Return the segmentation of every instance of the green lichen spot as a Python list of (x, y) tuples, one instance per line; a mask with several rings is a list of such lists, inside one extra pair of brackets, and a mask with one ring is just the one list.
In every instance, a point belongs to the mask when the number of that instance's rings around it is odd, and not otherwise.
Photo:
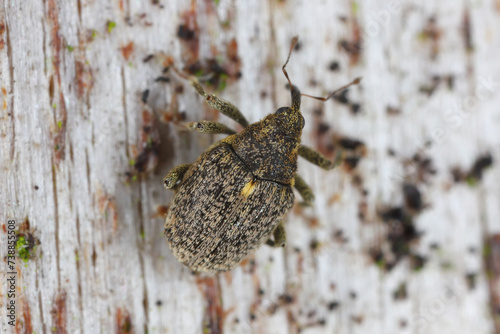
[(352, 11), (354, 15), (356, 15), (358, 11), (358, 4), (355, 2), (353, 2), (352, 5)]
[(421, 32), (417, 35), (417, 39), (421, 41), (423, 41), (427, 40), (427, 34), (425, 32)]
[(200, 69), (201, 70), (198, 70), (193, 74), (197, 77), (201, 77), (203, 75), (203, 71)]
[(483, 255), (484, 257), (488, 257), (490, 256), (492, 251), (491, 250), (491, 245), (489, 243), (485, 243), (484, 247), (483, 248)]
[(466, 181), (468, 185), (468, 186), (473, 187), (475, 187), (477, 184), (477, 179), (473, 177), (467, 177)]
[(111, 33), (112, 31), (116, 26), (116, 22), (112, 21), (108, 21), (107, 25), (107, 29), (108, 33)]
[(227, 85), (227, 81), (228, 75), (224, 74), (221, 74), (220, 77), (218, 86), (217, 90), (220, 92), (224, 90), (225, 89)]
[(384, 269), (386, 267), (386, 263), (384, 259), (379, 259), (381, 260), (377, 260), (376, 263), (377, 267), (380, 269)]
[(66, 46), (68, 51), (70, 52), (74, 51), (74, 47), (70, 45), (68, 45)]
[(25, 238), (24, 236), (20, 236), (17, 241), (16, 244), (16, 249), (18, 252), (19, 258), (21, 258), (24, 262), (28, 261), (31, 255), (29, 249), (29, 244)]

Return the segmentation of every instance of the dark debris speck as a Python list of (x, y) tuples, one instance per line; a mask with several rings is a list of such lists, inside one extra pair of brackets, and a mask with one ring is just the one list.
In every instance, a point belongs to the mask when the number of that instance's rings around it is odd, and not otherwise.
[(350, 106), (351, 113), (356, 114), (357, 114), (361, 111), (361, 107), (359, 103), (352, 103)]
[(336, 309), (340, 306), (340, 303), (337, 301), (332, 301), (328, 303), (328, 308), (331, 312), (332, 311)]
[(326, 133), (330, 129), (330, 125), (326, 123), (319, 123), (318, 126), (318, 130), (317, 128), (318, 134), (320, 134), (321, 135)]
[(339, 103), (344, 104), (348, 104), (349, 103), (348, 94), (348, 89), (346, 89), (339, 94), (338, 94), (333, 97), (333, 100), (338, 102)]
[(493, 159), (490, 153), (487, 154), (478, 157), (470, 171), (468, 176), (473, 178), (479, 181), (480, 180), (482, 179), (483, 171), (487, 168), (493, 165)]
[(403, 300), (407, 298), (407, 290), (406, 283), (402, 282), (398, 287), (393, 293), (393, 296), (394, 300)]
[(340, 139), (339, 144), (342, 148), (349, 150), (354, 150), (361, 146), (364, 146), (364, 143), (361, 141), (356, 139), (352, 139), (344, 137), (345, 138)]
[(411, 260), (412, 268), (414, 271), (419, 271), (424, 267), (426, 262), (427, 262), (427, 258), (423, 257), (424, 256), (414, 254), (414, 255), (411, 256)]
[(407, 183), (403, 185), (403, 192), (406, 204), (407, 207), (413, 210), (419, 211), (423, 208), (422, 198), (421, 194), (419, 190), (415, 185)]
[(355, 169), (357, 166), (360, 160), (360, 157), (348, 157), (344, 159), (344, 163), (351, 169)]
[(141, 100), (145, 105), (147, 102), (147, 101), (149, 94), (149, 90), (147, 89), (145, 90), (144, 90), (142, 94)]
[(162, 82), (166, 83), (170, 82), (170, 78), (165, 76), (160, 76), (156, 78), (155, 81), (156, 82)]
[(340, 66), (338, 62), (336, 61), (332, 61), (329, 65), (329, 70), (334, 71), (338, 71), (340, 68)]
[(144, 59), (143, 57), (143, 62), (145, 63), (151, 60), (154, 56), (153, 54), (149, 54), (151, 55), (147, 55)]
[(469, 289), (470, 290), (474, 290), (476, 287), (476, 282), (478, 274), (476, 273), (467, 273), (465, 278), (466, 278), (467, 285)]
[(177, 36), (181, 39), (186, 40), (190, 40), (194, 38), (195, 36), (195, 31), (191, 30), (185, 25), (179, 25), (177, 32)]
[(292, 296), (288, 294), (284, 294), (279, 297), (279, 299), (280, 301), (285, 304), (289, 304), (293, 303), (294, 299), (293, 296)]

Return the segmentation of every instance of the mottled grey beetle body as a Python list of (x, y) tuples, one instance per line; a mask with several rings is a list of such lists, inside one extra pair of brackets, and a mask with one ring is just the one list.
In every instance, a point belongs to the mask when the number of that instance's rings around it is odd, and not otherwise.
[(229, 270), (245, 258), (262, 243), (268, 239), (284, 215), (293, 206), (294, 198), (292, 186), (256, 179), (239, 158), (229, 144), (220, 142), (201, 156), (187, 172), (172, 202), (165, 224), (165, 235), (172, 251), (179, 261), (197, 272), (213, 272)]
[[(188, 78), (192, 85), (208, 104), (242, 125), (245, 129), (238, 133), (220, 123), (207, 121), (190, 123), (187, 128), (207, 133), (226, 133), (231, 135), (213, 145), (192, 164), (180, 165), (171, 170), (164, 179), (165, 187), (176, 191), (167, 215), (165, 226), (165, 235), (170, 248), (179, 261), (196, 272), (217, 272), (230, 270), (264, 242), (273, 246), (286, 246), (285, 230), (282, 223), (283, 216), (290, 210), (294, 202), (293, 187), (298, 191), (306, 204), (310, 204), (314, 198), (311, 189), (296, 173), (298, 155), (326, 170), (333, 168), (334, 164), (319, 153), (300, 144), (304, 120), (300, 110), (301, 94), (297, 87), (292, 85), (285, 68), (297, 38), (293, 38), (288, 58), (282, 68), (291, 88), (292, 106), (280, 108), (260, 121), (250, 125), (236, 107), (214, 95), (207, 95), (195, 77)], [(358, 83), (360, 79), (356, 79), (350, 84), (332, 93), (326, 98), (316, 98), (324, 101), (352, 84)]]

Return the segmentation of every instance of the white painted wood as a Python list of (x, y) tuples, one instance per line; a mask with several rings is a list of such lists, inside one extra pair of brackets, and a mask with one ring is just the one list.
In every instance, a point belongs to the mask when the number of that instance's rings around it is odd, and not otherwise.
[[(286, 57), (292, 36), (300, 35), (301, 48), (293, 54), (287, 69), (292, 80), (305, 94), (322, 95), (362, 75), (362, 84), (349, 90), (349, 100), (361, 104), (361, 113), (353, 115), (345, 105), (303, 98), (302, 110), (306, 120), (302, 142), (315, 148), (318, 144), (316, 108), (323, 108), (322, 121), (331, 127), (326, 137), (336, 134), (364, 141), (367, 153), (356, 169), (367, 195), (354, 185), (353, 175), (340, 168), (329, 173), (301, 160), (298, 168), (317, 196), (313, 208), (294, 208), (287, 219), (288, 246), (285, 250), (263, 247), (254, 255), (255, 267), (250, 262), (211, 281), (196, 278), (171, 255), (162, 235), (163, 220), (155, 217), (159, 206), (167, 205), (173, 194), (164, 191), (161, 178), (175, 165), (192, 161), (218, 137), (183, 132), (173, 124), (157, 124), (163, 141), (157, 170), (128, 183), (125, 175), (141, 146), (144, 107), (159, 110), (172, 100), (174, 82), (182, 82), (186, 89), (179, 96), (179, 107), (189, 121), (219, 117), (179, 78), (167, 85), (153, 82), (162, 73), (159, 57), (145, 63), (142, 59), (151, 54), (170, 54), (181, 67), (184, 49), (176, 33), (190, 2), (159, 0), (161, 7), (152, 1), (15, 1), (0, 1), (0, 24), (6, 25), (0, 36), (0, 109), (0, 225), (14, 218), (19, 225), (28, 217), (31, 232), (40, 242), (33, 257), (26, 264), (17, 258), (17, 332), (99, 333), (124, 332), (129, 328), (137, 333), (188, 333), (210, 332), (207, 321), (219, 322), (225, 333), (341, 333), (495, 333), (490, 306), (491, 288), (483, 256), (484, 240), (500, 232), (500, 110), (500, 65), (497, 58), (500, 50), (500, 7), (496, 0), (462, 2), (382, 1), (244, 1), (195, 1), (202, 60), (224, 53), (229, 40), (236, 38), (243, 76), (219, 94), (237, 105), (252, 123), (290, 101), (280, 68)], [(410, 249), (428, 259), (422, 270), (415, 272), (406, 256), (390, 271), (383, 270), (370, 258), (370, 248), (389, 248), (386, 239), (389, 230), (378, 214), (383, 208), (403, 205), (402, 182), (415, 182), (415, 173), (403, 163), (419, 151), (431, 159), (437, 173), (418, 185), (427, 206), (413, 219), (422, 236)], [(495, 161), (475, 186), (453, 182), (451, 169), (469, 170), (478, 156), (490, 152)], [(357, 21), (362, 42), (357, 63), (338, 45), (342, 39), (351, 41)], [(1, 331), (16, 332), (7, 323), (5, 289), (6, 262), (1, 262)], [(454, 76), (453, 89), (441, 82), (430, 96), (419, 90), (437, 76)], [(464, 17), (469, 12), (472, 49), (467, 51), (464, 38)], [(423, 33), (433, 16), (439, 37), (435, 42)], [(393, 294), (404, 282), (408, 297), (396, 300)], [(140, 103), (143, 90), (150, 89), (150, 107)], [(6, 256), (6, 233), (1, 229), (1, 257)], [(477, 275), (474, 289), (467, 285), (466, 274)], [(358, 218), (359, 204), (366, 203), (365, 221)], [(132, 42), (133, 48), (127, 60), (121, 49)], [(333, 60), (341, 66), (336, 73), (328, 69)], [(347, 241), (342, 244), (335, 235), (340, 229)], [(398, 115), (388, 115), (387, 107), (401, 110)], [(311, 250), (311, 242), (318, 241), (319, 248)], [(221, 116), (221, 121), (234, 126), (233, 122)]]

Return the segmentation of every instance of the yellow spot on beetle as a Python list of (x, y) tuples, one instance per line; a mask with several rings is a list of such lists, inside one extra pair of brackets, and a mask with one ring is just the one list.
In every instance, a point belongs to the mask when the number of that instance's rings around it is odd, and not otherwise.
[(247, 198), (252, 194), (255, 189), (256, 185), (256, 182), (253, 180), (252, 180), (246, 184), (242, 190), (241, 193), (245, 198)]

